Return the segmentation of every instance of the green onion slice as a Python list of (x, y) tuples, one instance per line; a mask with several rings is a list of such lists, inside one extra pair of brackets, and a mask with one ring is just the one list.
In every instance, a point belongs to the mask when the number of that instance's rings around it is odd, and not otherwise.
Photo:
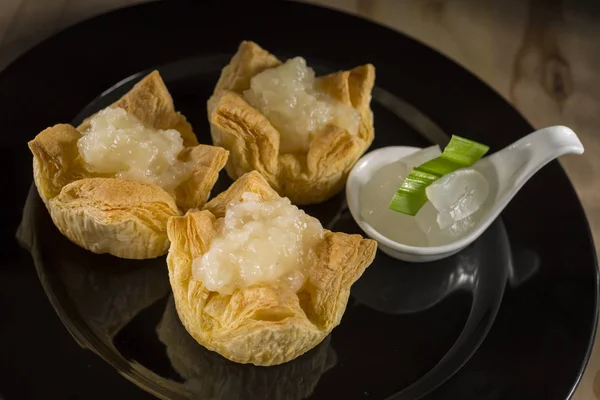
[(413, 169), (404, 181), (392, 199), (389, 208), (394, 211), (414, 216), (427, 201), (426, 192), (426, 187), (443, 176), (461, 168), (470, 167), (488, 152), (489, 147), (474, 141), (454, 135), (453, 135), (449, 143), (445, 148), (441, 156), (428, 161)]

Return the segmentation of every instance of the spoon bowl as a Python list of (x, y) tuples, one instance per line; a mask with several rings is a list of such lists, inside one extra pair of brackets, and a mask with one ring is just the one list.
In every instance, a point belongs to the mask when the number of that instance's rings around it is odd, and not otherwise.
[(348, 207), (355, 221), (368, 236), (377, 241), (381, 250), (389, 256), (405, 261), (414, 262), (425, 262), (438, 260), (453, 255), (472, 243), (487, 229), (526, 182), (540, 169), (554, 159), (565, 154), (582, 154), (584, 149), (578, 137), (570, 128), (563, 126), (552, 126), (533, 132), (501, 150), (478, 161), (472, 168), (483, 174), (489, 184), (489, 194), (476, 223), (467, 234), (447, 244), (436, 246), (414, 246), (401, 243), (384, 236), (360, 215), (360, 192), (379, 169), (386, 165), (397, 161), (421, 149), (415, 147), (399, 146), (384, 147), (365, 154), (355, 165), (349, 175), (346, 186), (346, 194)]

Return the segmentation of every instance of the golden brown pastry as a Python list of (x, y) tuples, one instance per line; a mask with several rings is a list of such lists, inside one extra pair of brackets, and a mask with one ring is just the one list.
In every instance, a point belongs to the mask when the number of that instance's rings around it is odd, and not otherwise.
[[(199, 144), (186, 118), (175, 110), (172, 99), (158, 72), (154, 71), (139, 82), (117, 102), (87, 119), (77, 128), (67, 124), (58, 124), (43, 131), (28, 143), (34, 157), (33, 162), (34, 182), (57, 228), (74, 243), (95, 253), (109, 253), (121, 258), (140, 259), (153, 258), (166, 253), (169, 244), (166, 232), (167, 219), (189, 209), (203, 207), (226, 161), (228, 152), (222, 148)], [(167, 169), (152, 182), (145, 178), (149, 169), (136, 171), (137, 175), (118, 174), (97, 166), (110, 158), (106, 153), (87, 153), (88, 159), (83, 156), (81, 138), (91, 135), (95, 116), (100, 116), (95, 123), (100, 125), (115, 120), (130, 124), (135, 132), (167, 132), (166, 137), (182, 149), (170, 162), (180, 170)], [(124, 130), (113, 130), (114, 138), (122, 137)], [(148, 158), (148, 169), (152, 166), (153, 158)], [(112, 164), (123, 160), (111, 160)], [(96, 164), (87, 161), (94, 159)]]
[[(237, 179), (245, 173), (255, 170), (259, 171), (279, 194), (288, 198), (295, 204), (312, 204), (322, 202), (336, 194), (343, 186), (349, 170), (374, 140), (373, 118), (370, 106), (371, 94), (375, 78), (375, 68), (370, 64), (320, 77), (314, 78), (302, 59), (294, 59), (284, 64), (274, 56), (253, 42), (244, 41), (230, 62), (223, 70), (208, 104), (208, 112), (213, 143), (230, 151), (226, 169), (231, 179)], [(291, 111), (282, 109), (281, 104), (288, 104), (292, 102), (298, 105), (290, 112), (310, 117), (301, 117), (294, 119), (283, 114)], [(290, 74), (295, 78), (286, 85), (272, 86)], [(286, 90), (295, 85), (292, 100), (277, 90)], [(266, 72), (273, 74), (271, 82), (267, 81)]]
[(292, 290), (291, 286), (280, 283), (259, 283), (238, 288), (225, 293), (207, 290), (205, 282), (195, 278), (194, 266), (198, 259), (203, 260), (219, 237), (219, 227), (223, 227), (225, 213), (245, 198), (250, 193), (264, 202), (281, 199), (257, 171), (242, 175), (230, 188), (206, 204), (202, 211), (193, 210), (182, 216), (169, 218), (167, 230), (171, 245), (167, 259), (171, 286), (173, 290), (176, 307), (182, 323), (191, 336), (202, 345), (235, 362), (267, 366), (280, 364), (294, 359), (317, 345), (339, 324), (346, 307), (351, 285), (357, 280), (372, 261), (376, 252), (376, 242), (358, 236), (324, 230), (322, 236), (310, 250), (315, 252), (303, 273), (305, 279), (299, 289)]

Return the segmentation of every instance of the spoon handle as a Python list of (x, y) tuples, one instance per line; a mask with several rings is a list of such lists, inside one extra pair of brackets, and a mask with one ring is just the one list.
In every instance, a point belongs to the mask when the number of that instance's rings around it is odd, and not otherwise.
[(548, 163), (560, 156), (567, 154), (582, 154), (584, 150), (583, 146), (574, 131), (564, 126), (552, 126), (531, 133), (502, 150), (497, 152), (489, 157), (489, 162), (495, 166), (498, 173), (498, 180), (505, 189), (511, 190), (517, 190), (538, 171)]
[(570, 128), (563, 126), (552, 126), (533, 132), (503, 149), (481, 160), (473, 166), (486, 176), (490, 185), (490, 192), (494, 194), (494, 206), (489, 216), (491, 219), (495, 218), (512, 198), (531, 177), (549, 162), (562, 155), (569, 154), (582, 154), (584, 149), (578, 137)]

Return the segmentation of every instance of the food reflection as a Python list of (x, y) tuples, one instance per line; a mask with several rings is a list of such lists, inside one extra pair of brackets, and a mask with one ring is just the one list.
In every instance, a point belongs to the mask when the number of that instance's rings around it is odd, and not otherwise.
[(185, 380), (184, 386), (189, 392), (189, 398), (216, 399), (224, 399), (299, 400), (308, 397), (314, 390), (322, 375), (336, 364), (336, 354), (329, 344), (330, 336), (309, 352), (294, 360), (278, 366), (264, 367), (236, 364), (201, 346), (189, 335), (179, 320), (172, 296), (168, 302), (162, 320), (156, 328), (160, 341), (165, 344), (168, 357), (173, 367)]
[(539, 254), (532, 250), (528, 249), (515, 249), (513, 252), (510, 268), (509, 282), (512, 287), (516, 288), (528, 280), (534, 275), (535, 275), (540, 268), (541, 264), (541, 260)]
[[(421, 265), (417, 265), (393, 259), (378, 250), (375, 267), (367, 269), (359, 281), (352, 287), (352, 296), (360, 303), (379, 311), (391, 314), (413, 313), (429, 309), (457, 290), (464, 290), (470, 292), (475, 296), (486, 296), (486, 289), (491, 284), (502, 285), (501, 291), (509, 275), (513, 273), (511, 250), (506, 231), (502, 222), (498, 220), (473, 244), (454, 256), (441, 260)], [(347, 209), (342, 209), (334, 220), (333, 229), (351, 233), (361, 233), (360, 229), (355, 223)], [(491, 248), (497, 249), (493, 254), (486, 250)]]
[[(168, 294), (170, 290), (164, 258), (141, 261), (121, 259), (107, 255), (97, 255), (89, 252), (72, 243), (58, 232), (34, 186), (32, 186), (24, 208), (23, 218), (17, 233), (17, 238), (23, 247), (30, 252), (42, 284), (53, 306), (63, 321), (78, 341), (87, 347), (95, 347), (86, 339), (97, 335), (103, 339), (104, 344), (111, 346), (111, 339), (131, 320), (142, 310)], [(87, 329), (88, 325), (94, 332), (93, 336)], [(81, 317), (85, 323), (81, 325)]]
[[(476, 264), (470, 263), (469, 249), (462, 253), (444, 260), (433, 262), (423, 268), (415, 268), (414, 264), (405, 264), (399, 265), (399, 260), (378, 263), (377, 267), (364, 274), (362, 280), (358, 282), (353, 289), (353, 296), (361, 303), (382, 312), (394, 314), (412, 313), (422, 311), (434, 306), (456, 290), (463, 289), (473, 293), (479, 281), (479, 269)], [(386, 260), (390, 257), (379, 251), (377, 257)]]

